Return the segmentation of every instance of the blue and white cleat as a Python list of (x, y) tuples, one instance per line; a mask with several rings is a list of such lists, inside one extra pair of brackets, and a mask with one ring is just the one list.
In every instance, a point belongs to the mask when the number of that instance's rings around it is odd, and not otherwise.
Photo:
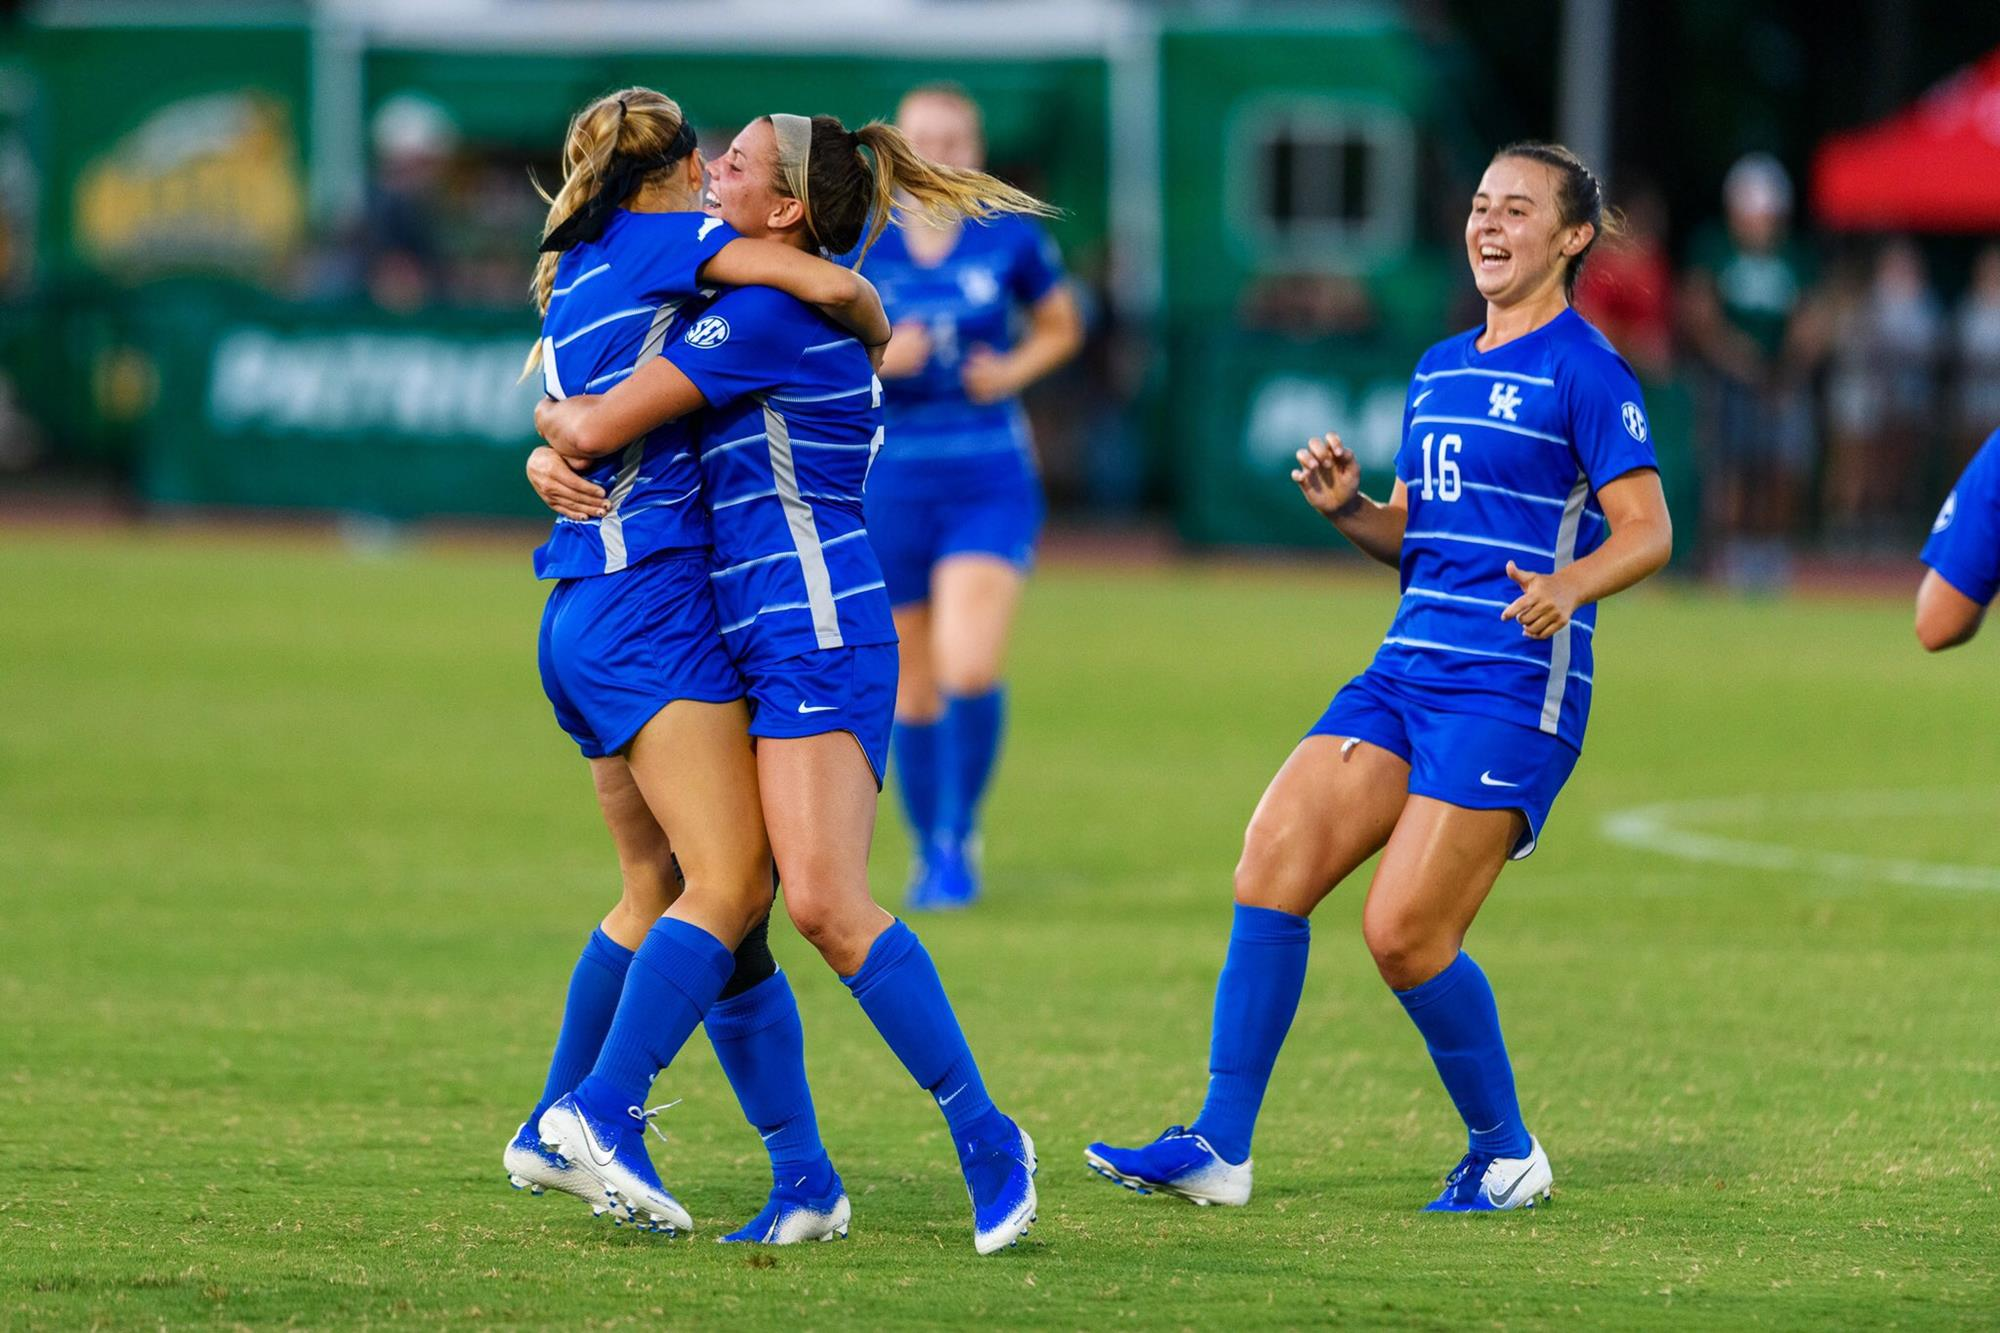
[(565, 1159), (580, 1179), (562, 1188), (592, 1204), (593, 1215), (611, 1214), (613, 1221), (672, 1236), (693, 1229), (691, 1216), (660, 1182), (644, 1145), (644, 1129), (651, 1127), (651, 1118), (665, 1107), (644, 1110), (636, 1106), (628, 1107), (629, 1124), (604, 1123), (586, 1110), (572, 1093), (562, 1097), (542, 1115), (537, 1128), (544, 1144)]
[(1552, 1196), (1553, 1172), (1548, 1158), (1538, 1141), (1531, 1138), (1531, 1152), (1526, 1158), (1496, 1158), (1467, 1153), (1447, 1179), (1442, 1193), (1424, 1209), (1431, 1212), (1478, 1212), (1533, 1208), (1539, 1200), (1547, 1200)]
[(1153, 1142), (1136, 1148), (1116, 1148), (1101, 1142), (1091, 1144), (1084, 1154), (1087, 1165), (1101, 1176), (1142, 1195), (1156, 1192), (1176, 1196), (1201, 1206), (1218, 1205), (1238, 1206), (1247, 1204), (1251, 1194), (1253, 1171), (1251, 1159), (1235, 1165), (1224, 1160), (1205, 1137), (1179, 1125), (1170, 1127)]
[(771, 1245), (785, 1245), (846, 1239), (849, 1229), (852, 1207), (836, 1174), (827, 1193), (814, 1197), (785, 1186), (775, 1186), (763, 1210), (740, 1228), (717, 1238), (718, 1243), (741, 1243)]
[(565, 1158), (543, 1145), (536, 1131), (525, 1121), (503, 1152), (503, 1165), (512, 1188), (540, 1196), (548, 1189), (570, 1191), (580, 1176)]
[(971, 906), (979, 899), (981, 891), (971, 849), (968, 844), (945, 833), (934, 838), (925, 855), (926, 876), (913, 890), (910, 901), (912, 907), (930, 910), (956, 910)]
[(1036, 1219), (1037, 1195), (1033, 1179), (1039, 1166), (1031, 1138), (1008, 1117), (998, 1117), (1005, 1129), (996, 1138), (963, 1144), (960, 1161), (974, 1213), (976, 1253), (984, 1256), (1017, 1244)]

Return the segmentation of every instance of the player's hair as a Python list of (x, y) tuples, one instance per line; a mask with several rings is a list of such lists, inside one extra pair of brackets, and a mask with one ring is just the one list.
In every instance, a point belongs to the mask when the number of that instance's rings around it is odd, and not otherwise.
[(804, 197), (808, 236), (824, 251), (840, 255), (858, 248), (856, 267), (893, 217), (913, 214), (934, 225), (1007, 213), (1055, 217), (1061, 210), (985, 172), (949, 167), (921, 156), (894, 125), (874, 120), (850, 132), (837, 118), (812, 116), (804, 191), (797, 191), (787, 179), (782, 161), (772, 179), (781, 197)]
[[(545, 239), (596, 195), (616, 157), (643, 161), (666, 155), (681, 132), (684, 118), (680, 105), (660, 92), (642, 87), (632, 87), (603, 95), (577, 112), (569, 122), (563, 148), (564, 181), (553, 195), (530, 175), (537, 193), (550, 206), (541, 236)], [(530, 291), (537, 312), (545, 316), (550, 301), (560, 252), (546, 250), (538, 256)], [(678, 160), (639, 179), (635, 192), (679, 165)], [(535, 371), (542, 355), (539, 340), (524, 366), (523, 378)]]
[(1606, 205), (1601, 181), (1569, 147), (1548, 141), (1523, 140), (1507, 144), (1494, 153), (1494, 161), (1512, 156), (1538, 162), (1551, 168), (1557, 182), (1556, 203), (1561, 225), (1567, 227), (1590, 223), (1594, 233), (1581, 251), (1568, 259), (1564, 273), (1565, 299), (1573, 301), (1577, 280), (1591, 251), (1600, 239), (1622, 235), (1624, 228), (1622, 214)]

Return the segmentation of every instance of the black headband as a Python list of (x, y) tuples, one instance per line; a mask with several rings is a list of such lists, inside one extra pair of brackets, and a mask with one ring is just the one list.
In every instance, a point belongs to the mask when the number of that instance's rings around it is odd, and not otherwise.
[(599, 237), (607, 226), (612, 211), (635, 191), (646, 176), (682, 161), (697, 147), (697, 136), (690, 122), (684, 118), (673, 139), (661, 153), (643, 158), (615, 153), (607, 167), (597, 190), (549, 233), (539, 246), (540, 253), (562, 252)]

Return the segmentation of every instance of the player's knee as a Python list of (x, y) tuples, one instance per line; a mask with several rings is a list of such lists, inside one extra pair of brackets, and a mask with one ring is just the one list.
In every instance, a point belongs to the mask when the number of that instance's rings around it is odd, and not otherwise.
[(999, 664), (993, 661), (979, 660), (975, 661), (956, 661), (941, 665), (938, 675), (938, 693), (946, 696), (961, 697), (983, 695), (998, 687), (1000, 676)]
[(844, 894), (826, 877), (808, 873), (785, 880), (784, 899), (789, 917), (800, 934), (820, 952), (839, 951), (851, 928), (852, 911), (847, 910)]
[(1443, 943), (1437, 927), (1412, 912), (1393, 910), (1364, 911), (1363, 926), (1364, 940), (1382, 978), (1392, 988), (1402, 990), (1421, 984), (1442, 968), (1434, 963)]
[(1240, 905), (1270, 908), (1298, 913), (1309, 912), (1325, 891), (1326, 885), (1317, 882), (1316, 869), (1317, 858), (1277, 821), (1254, 818), (1245, 834), (1243, 850), (1236, 867), (1234, 877), (1234, 901)]

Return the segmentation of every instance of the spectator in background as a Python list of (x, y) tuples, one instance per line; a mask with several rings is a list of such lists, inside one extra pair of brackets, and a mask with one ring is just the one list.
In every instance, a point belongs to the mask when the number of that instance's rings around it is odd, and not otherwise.
[(1604, 333), (1644, 381), (1665, 379), (1672, 363), (1672, 270), (1664, 238), (1667, 223), (1665, 200), (1651, 182), (1635, 185), (1628, 193), (1624, 233), (1600, 244), (1578, 282), (1575, 304), (1580, 314)]
[(1826, 473), (1826, 513), (1830, 536), (1849, 539), (1892, 536), (1896, 521), (1905, 518), (1917, 501), (1916, 481), (1938, 410), (1938, 372), (1943, 343), (1943, 311), (1930, 287), (1922, 253), (1907, 239), (1895, 239), (1881, 247), (1866, 281), (1837, 283), (1830, 316), (1832, 348), (1828, 388), (1829, 448)]
[(1813, 463), (1811, 415), (1807, 387), (1821, 342), (1808, 298), (1815, 276), (1808, 254), (1789, 236), (1793, 186), (1783, 167), (1768, 154), (1753, 153), (1733, 165), (1724, 181), (1725, 220), (1695, 237), (1682, 298), (1684, 332), (1699, 364), (1707, 548), (1720, 554), (1722, 574), (1731, 581), (1753, 587), (1779, 586), (1788, 576), (1787, 540), (1795, 533), (1801, 497)]
[(2000, 242), (1983, 248), (1975, 261), (1970, 286), (1954, 317), (1953, 348), (1955, 388), (1951, 424), (1953, 439), (1952, 472), (1962, 469), (1992, 431), (2000, 426)]
[(439, 221), (447, 173), (458, 147), (458, 132), (447, 114), (434, 103), (409, 93), (387, 99), (376, 112), (371, 129), (375, 158), (361, 237), (366, 289), (374, 303), (387, 310), (408, 311), (437, 300), (443, 291), (445, 275)]

